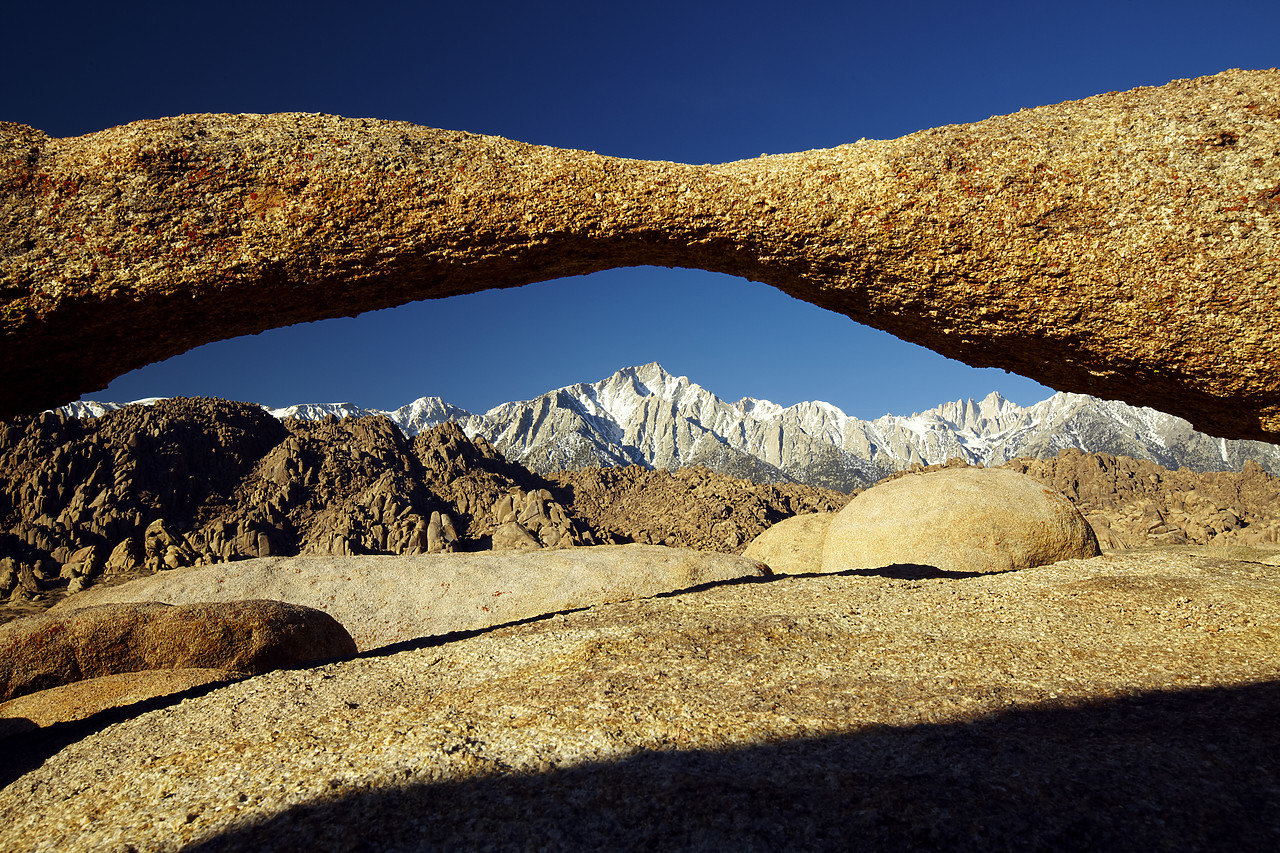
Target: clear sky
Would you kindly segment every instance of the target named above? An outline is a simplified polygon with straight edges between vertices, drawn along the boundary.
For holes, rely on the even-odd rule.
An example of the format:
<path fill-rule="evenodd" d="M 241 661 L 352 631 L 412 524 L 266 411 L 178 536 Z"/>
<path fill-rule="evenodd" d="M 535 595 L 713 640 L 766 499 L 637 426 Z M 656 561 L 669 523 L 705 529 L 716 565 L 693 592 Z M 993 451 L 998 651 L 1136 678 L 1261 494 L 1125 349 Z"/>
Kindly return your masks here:
<path fill-rule="evenodd" d="M 0 119 L 30 124 L 57 136 L 78 135 L 139 119 L 187 113 L 304 111 L 401 120 L 625 157 L 708 163 L 884 138 L 1111 91 L 1242 68 L 1280 66 L 1280 1 L 1036 3 L 682 2 L 607 3 L 455 2 L 171 2 L 10 4 L 5 12 Z M 822 398 L 859 417 L 908 413 L 995 390 L 1026 406 L 1053 393 L 1029 380 L 997 370 L 976 370 L 783 295 L 767 286 L 712 273 L 645 267 L 413 305 L 211 344 L 121 378 L 90 399 L 125 401 L 145 396 L 212 395 L 270 404 L 347 401 L 391 409 L 420 396 L 435 395 L 475 412 L 575 382 L 597 380 L 624 366 L 656 361 L 731 401 L 748 394 L 783 404 Z"/>

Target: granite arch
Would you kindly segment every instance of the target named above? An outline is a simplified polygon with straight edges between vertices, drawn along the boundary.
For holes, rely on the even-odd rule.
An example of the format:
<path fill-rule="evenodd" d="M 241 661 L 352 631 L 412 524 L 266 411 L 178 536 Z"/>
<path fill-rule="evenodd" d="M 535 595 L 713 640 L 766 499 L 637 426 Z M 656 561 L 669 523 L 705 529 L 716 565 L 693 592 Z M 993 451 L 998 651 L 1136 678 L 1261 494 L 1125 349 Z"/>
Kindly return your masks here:
<path fill-rule="evenodd" d="M 1091 98 L 902 137 L 710 166 L 620 159 L 396 122 L 302 114 L 189 116 L 140 122 L 73 139 L 56 139 L 22 125 L 0 124 L 0 351 L 5 370 L 0 417 L 57 405 L 98 389 L 124 372 L 209 342 L 298 322 L 344 316 L 414 301 L 634 265 L 694 267 L 756 280 L 972 365 L 1003 367 L 1061 390 L 1094 394 L 1176 413 L 1212 435 L 1277 441 L 1280 428 L 1280 71 L 1238 71 Z"/>

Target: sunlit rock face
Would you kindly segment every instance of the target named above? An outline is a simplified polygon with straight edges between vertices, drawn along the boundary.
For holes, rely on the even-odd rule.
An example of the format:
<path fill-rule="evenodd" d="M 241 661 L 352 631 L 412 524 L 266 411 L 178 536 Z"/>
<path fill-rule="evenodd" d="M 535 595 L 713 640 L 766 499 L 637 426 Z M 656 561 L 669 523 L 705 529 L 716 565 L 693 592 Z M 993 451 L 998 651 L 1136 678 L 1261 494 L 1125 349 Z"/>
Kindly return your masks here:
<path fill-rule="evenodd" d="M 199 115 L 140 122 L 73 139 L 54 139 L 24 125 L 0 124 L 0 361 L 5 367 L 0 416 L 72 401 L 127 371 L 208 342 L 302 321 L 349 315 L 412 301 L 640 264 L 702 268 L 760 281 L 975 366 L 1001 366 L 1061 390 L 1119 399 L 1179 415 L 1210 434 L 1275 441 L 1280 435 L 1280 71 L 1236 70 L 877 141 L 711 166 L 624 160 L 394 122 L 315 115 Z"/>

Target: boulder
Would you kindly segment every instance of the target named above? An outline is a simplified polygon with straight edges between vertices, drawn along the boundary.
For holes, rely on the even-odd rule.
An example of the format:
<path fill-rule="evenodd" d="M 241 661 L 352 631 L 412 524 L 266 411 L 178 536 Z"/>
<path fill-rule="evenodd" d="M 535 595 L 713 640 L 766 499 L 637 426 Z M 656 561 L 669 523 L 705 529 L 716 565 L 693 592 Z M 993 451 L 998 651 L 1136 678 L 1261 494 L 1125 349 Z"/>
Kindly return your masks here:
<path fill-rule="evenodd" d="M 19 619 L 0 627 L 0 701 L 90 678 L 153 669 L 214 668 L 252 674 L 352 656 L 357 652 L 349 634 L 330 616 L 312 608 L 277 601 L 251 600 L 171 605 L 154 602 L 115 603 Z"/>
<path fill-rule="evenodd" d="M 878 485 L 854 498 L 830 523 L 823 551 L 822 572 L 906 564 L 928 565 L 945 571 L 993 572 L 1037 566 L 1069 559 L 1099 556 L 1098 542 L 1087 522 L 1066 497 L 1030 477 L 1005 469 L 953 468 L 906 476 Z"/>
<path fill-rule="evenodd" d="M 800 574 L 820 571 L 822 567 L 823 550 L 828 530 L 832 522 L 837 517 L 835 513 L 822 512 L 799 515 L 781 521 L 762 532 L 749 544 L 744 552 L 745 557 L 758 560 L 766 564 L 777 574 Z"/>
<path fill-rule="evenodd" d="M 63 600 L 49 612 L 60 616 L 79 607 L 119 601 L 157 601 L 173 603 L 268 598 L 325 610 L 347 629 L 361 651 L 403 641 L 487 627 L 607 602 L 630 600 L 718 581 L 769 576 L 770 570 L 759 562 L 736 556 L 643 545 L 627 545 L 501 553 L 442 553 L 437 555 L 267 558 L 211 565 L 163 573 L 112 587 L 97 587 Z"/>

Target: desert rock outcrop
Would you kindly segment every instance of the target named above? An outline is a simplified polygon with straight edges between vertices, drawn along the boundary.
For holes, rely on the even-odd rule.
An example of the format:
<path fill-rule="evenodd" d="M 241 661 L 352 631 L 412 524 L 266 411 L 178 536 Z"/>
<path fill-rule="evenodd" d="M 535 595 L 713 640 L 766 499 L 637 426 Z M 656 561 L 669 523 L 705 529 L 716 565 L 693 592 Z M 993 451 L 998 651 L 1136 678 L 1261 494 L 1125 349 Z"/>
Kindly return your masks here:
<path fill-rule="evenodd" d="M 401 303 L 632 265 L 692 266 L 770 283 L 788 293 L 973 365 L 1004 367 L 1064 391 L 1078 391 L 1176 413 L 1210 434 L 1275 441 L 1280 435 L 1280 318 L 1276 243 L 1280 205 L 1280 71 L 1232 71 L 920 132 L 899 139 L 709 166 L 626 160 L 390 121 L 303 114 L 186 116 L 139 122 L 72 139 L 55 139 L 21 124 L 0 124 L 0 347 L 6 374 L 0 415 L 37 411 L 102 387 L 119 374 L 208 342 L 302 321 L 356 314 Z"/>
<path fill-rule="evenodd" d="M 222 603 L 190 603 L 175 607 L 158 603 L 116 603 L 20 619 L 0 626 L 0 701 L 94 677 L 154 669 L 210 668 L 256 674 L 274 669 L 354 656 L 357 650 L 350 636 L 331 616 L 312 608 L 277 601 L 245 600 Z"/>
<path fill-rule="evenodd" d="M 790 483 L 766 485 L 740 480 L 699 467 L 649 470 L 634 465 L 621 468 L 588 468 L 555 474 L 550 480 L 564 492 L 576 515 L 601 535 L 625 541 L 737 553 L 770 525 L 796 514 L 833 510 L 845 505 L 850 496 L 838 492 Z"/>
<path fill-rule="evenodd" d="M 744 552 L 744 556 L 764 562 L 777 574 L 799 574 L 821 571 L 823 551 L 828 531 L 837 514 L 829 512 L 797 515 L 781 521 L 765 530 L 752 540 Z"/>
<path fill-rule="evenodd" d="M 1171 471 L 1150 462 L 1103 454 L 1085 454 L 1075 450 L 1064 450 L 1052 459 L 1017 459 L 1003 466 L 1026 474 L 1065 494 L 1088 519 L 1103 546 L 1120 549 L 1160 545 L 1264 545 L 1280 543 L 1280 481 L 1268 475 L 1255 462 L 1246 462 L 1240 472 L 1195 473 L 1184 469 Z"/>
<path fill-rule="evenodd" d="M 57 724 L 86 719 L 107 710 L 135 706 L 140 702 L 197 688 L 242 679 L 246 674 L 219 669 L 199 668 L 154 669 L 100 676 L 34 692 L 0 703 L 0 732 L 18 733 Z"/>
<path fill-rule="evenodd" d="M 959 467 L 901 477 L 875 486 L 855 498 L 831 521 L 823 544 L 822 572 L 915 564 L 952 572 L 991 572 L 1032 567 L 1066 560 L 1093 557 L 1100 553 L 1096 537 L 1081 514 L 1065 496 L 1024 475 L 1009 470 Z"/>
<path fill-rule="evenodd" d="M 1280 828 L 1274 805 L 1280 771 L 1279 686 L 1280 581 L 1260 550 L 1233 555 L 1207 548 L 1097 558 L 997 574 L 902 578 L 886 572 L 774 578 L 592 608 L 444 643 L 362 657 L 317 669 L 269 673 L 63 740 L 27 738 L 8 744 L 0 800 L 0 846 L 6 849 L 262 851 L 296 849 L 303 838 L 321 850 L 540 849 L 609 850 L 1048 850 L 1270 850 Z"/>
<path fill-rule="evenodd" d="M 408 439 L 384 417 L 280 422 L 256 406 L 219 400 L 175 398 L 148 406 L 134 405 L 94 418 L 69 418 L 55 412 L 19 417 L 0 425 L 0 593 L 13 602 L 39 601 L 107 579 L 246 558 L 303 554 L 410 554 L 491 548 L 497 505 L 519 498 L 521 512 L 515 520 L 533 530 L 536 547 L 563 547 L 604 542 L 546 489 L 549 482 L 504 459 L 482 438 L 470 441 L 455 424 L 443 424 Z"/>
<path fill-rule="evenodd" d="M 737 556 L 641 545 L 611 546 L 576 549 L 536 550 L 528 554 L 450 554 L 398 557 L 304 557 L 250 560 L 182 570 L 140 579 L 114 587 L 99 587 L 66 599 L 50 611 L 57 615 L 108 602 L 153 601 L 172 603 L 268 598 L 326 611 L 350 633 L 361 651 L 406 641 L 478 629 L 587 606 L 654 595 L 719 581 L 769 576 L 768 568 L 756 561 Z"/>

